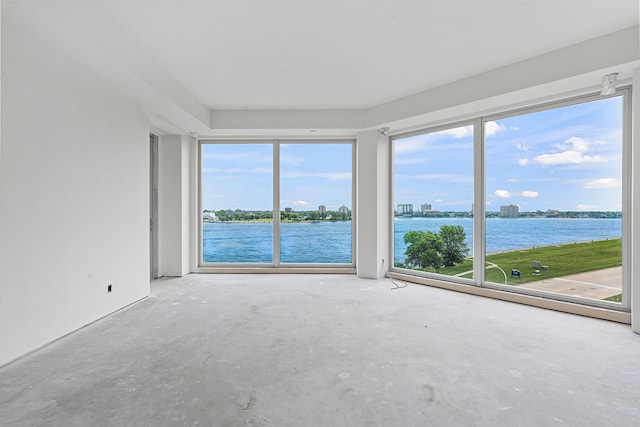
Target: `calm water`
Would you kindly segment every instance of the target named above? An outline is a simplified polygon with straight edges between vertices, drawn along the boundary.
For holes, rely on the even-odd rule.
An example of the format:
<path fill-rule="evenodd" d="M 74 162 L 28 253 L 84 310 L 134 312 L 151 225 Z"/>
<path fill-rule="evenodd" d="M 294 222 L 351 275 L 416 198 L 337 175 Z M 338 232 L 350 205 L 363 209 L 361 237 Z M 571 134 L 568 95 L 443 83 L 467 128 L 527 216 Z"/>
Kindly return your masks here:
<path fill-rule="evenodd" d="M 561 218 L 487 218 L 486 223 L 486 252 L 489 253 L 565 243 L 612 238 L 620 238 L 622 234 L 622 219 L 593 219 L 583 218 L 577 219 Z M 403 240 L 404 234 L 408 231 L 412 230 L 431 231 L 438 234 L 441 225 L 460 225 L 466 230 L 466 243 L 470 250 L 470 255 L 473 255 L 473 218 L 397 218 L 394 222 L 394 262 L 403 262 L 406 245 Z"/>
<path fill-rule="evenodd" d="M 281 223 L 281 263 L 352 263 L 352 256 L 351 221 L 340 221 L 332 222 Z M 245 222 L 227 223 L 219 222 L 217 223 L 205 223 L 203 227 L 203 257 L 205 262 L 255 262 L 272 263 L 272 223 L 255 223 Z"/>
<path fill-rule="evenodd" d="M 486 222 L 486 249 L 488 253 L 564 243 L 622 237 L 622 219 L 571 219 L 529 218 L 508 219 L 504 218 L 489 218 Z M 281 223 L 281 263 L 351 263 L 351 221 L 335 222 Z M 205 223 L 203 227 L 204 262 L 272 262 L 272 223 L 263 223 L 238 222 L 236 223 Z M 406 246 L 402 238 L 407 231 L 417 230 L 438 232 L 441 225 L 461 225 L 466 230 L 468 247 L 472 250 L 472 218 L 399 218 L 394 221 L 394 234 L 395 262 L 403 262 Z"/>

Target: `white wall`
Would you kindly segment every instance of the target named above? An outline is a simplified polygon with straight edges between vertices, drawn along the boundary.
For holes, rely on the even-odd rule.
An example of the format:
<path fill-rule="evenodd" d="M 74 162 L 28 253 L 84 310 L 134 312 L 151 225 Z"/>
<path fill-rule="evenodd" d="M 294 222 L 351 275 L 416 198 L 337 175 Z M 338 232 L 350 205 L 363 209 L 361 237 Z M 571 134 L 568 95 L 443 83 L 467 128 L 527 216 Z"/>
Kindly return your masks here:
<path fill-rule="evenodd" d="M 633 83 L 634 91 L 632 95 L 632 166 L 631 178 L 632 196 L 632 210 L 635 214 L 631 224 L 631 231 L 632 235 L 631 244 L 632 270 L 631 275 L 631 296 L 632 330 L 640 335 L 640 222 L 638 221 L 640 208 L 640 67 L 634 70 Z"/>
<path fill-rule="evenodd" d="M 381 278 L 386 274 L 390 262 L 389 258 L 390 250 L 389 242 L 390 228 L 389 187 L 389 157 L 390 153 L 388 137 L 381 135 L 376 129 L 358 133 L 356 150 L 357 166 L 357 242 L 357 257 L 356 264 L 358 276 L 366 278 Z"/>
<path fill-rule="evenodd" d="M 192 208 L 191 195 L 191 145 L 195 143 L 187 135 L 164 135 L 159 137 L 159 191 L 158 195 L 159 213 L 158 223 L 159 241 L 159 272 L 161 276 L 182 276 L 190 272 L 191 258 L 191 225 L 190 221 Z"/>
<path fill-rule="evenodd" d="M 0 178 L 0 365 L 148 295 L 149 289 L 149 121 L 137 104 L 111 87 L 109 82 L 86 71 L 83 64 L 71 60 L 45 37 L 29 31 L 3 14 L 2 31 L 2 136 Z M 107 293 L 107 284 L 113 284 L 113 292 Z"/>

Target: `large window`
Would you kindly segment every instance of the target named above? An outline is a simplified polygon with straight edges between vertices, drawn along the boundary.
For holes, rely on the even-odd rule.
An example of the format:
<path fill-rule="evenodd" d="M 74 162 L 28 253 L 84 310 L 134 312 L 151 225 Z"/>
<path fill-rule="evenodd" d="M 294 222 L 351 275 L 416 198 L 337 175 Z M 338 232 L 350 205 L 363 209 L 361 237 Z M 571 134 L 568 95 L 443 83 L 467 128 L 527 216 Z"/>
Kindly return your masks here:
<path fill-rule="evenodd" d="M 394 219 L 393 224 L 394 270 L 462 282 L 532 295 L 607 307 L 628 308 L 626 251 L 627 219 L 628 213 L 625 187 L 629 145 L 628 92 L 620 89 L 615 96 L 605 98 L 595 95 L 498 115 L 476 118 L 472 125 L 434 128 L 420 132 L 392 137 Z M 454 255 L 466 254 L 464 258 L 447 259 L 447 233 Z"/>
<path fill-rule="evenodd" d="M 203 262 L 244 263 L 271 263 L 273 243 L 272 209 L 273 193 L 273 149 L 271 144 L 202 144 L 202 161 L 202 258 Z"/>
<path fill-rule="evenodd" d="M 473 246 L 473 142 L 473 125 L 466 125 L 396 138 L 393 143 L 394 193 L 394 266 L 462 278 L 473 278 L 472 250 Z"/>
<path fill-rule="evenodd" d="M 332 144 L 290 143 L 281 145 L 280 158 L 280 204 L 281 208 L 280 243 L 281 263 L 352 263 L 352 257 L 352 144 Z"/>
<path fill-rule="evenodd" d="M 201 263 L 205 266 L 233 264 L 269 266 L 333 265 L 338 266 L 353 266 L 353 143 L 349 141 L 286 141 L 237 143 L 209 142 L 201 144 Z"/>
<path fill-rule="evenodd" d="M 622 301 L 622 220 L 623 96 L 574 104 L 502 118 L 492 122 L 493 133 L 486 125 L 486 267 L 485 278 L 488 282 L 598 300 Z"/>

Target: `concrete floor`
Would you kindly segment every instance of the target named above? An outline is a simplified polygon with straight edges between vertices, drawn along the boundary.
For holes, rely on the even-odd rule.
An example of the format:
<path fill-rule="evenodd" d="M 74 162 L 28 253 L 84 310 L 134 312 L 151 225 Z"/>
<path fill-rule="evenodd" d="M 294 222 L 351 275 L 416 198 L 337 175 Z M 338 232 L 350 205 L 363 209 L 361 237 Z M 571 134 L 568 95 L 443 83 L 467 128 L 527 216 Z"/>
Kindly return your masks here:
<path fill-rule="evenodd" d="M 640 426 L 640 338 L 628 326 L 418 285 L 394 290 L 391 280 L 366 280 L 344 275 L 191 275 L 184 278 L 154 281 L 150 298 L 95 323 L 0 370 L 0 424 L 4 426 L 490 426 Z"/>

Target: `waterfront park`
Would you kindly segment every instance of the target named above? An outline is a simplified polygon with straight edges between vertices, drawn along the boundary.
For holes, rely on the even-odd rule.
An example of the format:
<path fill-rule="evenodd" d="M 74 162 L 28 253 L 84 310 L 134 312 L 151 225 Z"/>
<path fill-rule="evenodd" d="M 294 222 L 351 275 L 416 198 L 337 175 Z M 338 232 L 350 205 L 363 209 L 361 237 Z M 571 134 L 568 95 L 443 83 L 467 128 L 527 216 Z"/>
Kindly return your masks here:
<path fill-rule="evenodd" d="M 598 270 L 622 266 L 622 239 L 616 239 L 598 240 L 539 247 L 488 254 L 486 260 L 485 280 L 494 283 L 503 283 L 516 286 L 531 282 Z M 438 270 L 439 274 L 472 278 L 473 258 L 465 258 L 462 262 L 450 267 L 443 267 Z M 620 295 L 615 295 L 607 299 L 613 301 L 620 302 Z M 512 270 L 519 272 L 519 275 L 512 274 Z"/>

